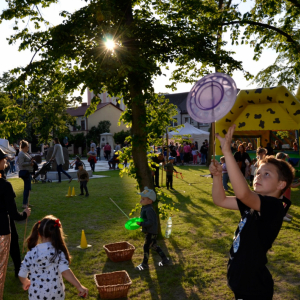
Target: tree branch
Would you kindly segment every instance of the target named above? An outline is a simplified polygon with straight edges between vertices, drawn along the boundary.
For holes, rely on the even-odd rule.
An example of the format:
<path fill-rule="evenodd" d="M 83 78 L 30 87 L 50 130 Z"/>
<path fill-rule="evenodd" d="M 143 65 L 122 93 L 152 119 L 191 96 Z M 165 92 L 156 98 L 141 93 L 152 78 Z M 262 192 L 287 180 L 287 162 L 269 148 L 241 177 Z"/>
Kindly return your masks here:
<path fill-rule="evenodd" d="M 296 44 L 298 47 L 299 45 L 290 35 L 283 31 L 273 26 L 266 24 L 252 21 L 246 20 L 242 20 L 240 21 L 235 21 L 223 23 L 222 26 L 237 24 L 247 24 L 254 25 L 262 27 L 273 30 L 286 37 L 288 42 Z"/>

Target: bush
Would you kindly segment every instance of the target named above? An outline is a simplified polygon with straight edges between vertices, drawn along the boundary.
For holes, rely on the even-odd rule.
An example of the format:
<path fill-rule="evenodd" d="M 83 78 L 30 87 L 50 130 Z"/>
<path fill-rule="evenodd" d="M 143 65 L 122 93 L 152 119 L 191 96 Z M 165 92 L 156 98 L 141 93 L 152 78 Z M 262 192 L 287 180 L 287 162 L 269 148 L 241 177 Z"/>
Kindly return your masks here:
<path fill-rule="evenodd" d="M 125 131 L 123 130 L 119 132 L 114 134 L 113 136 L 115 143 L 120 144 L 124 144 L 124 142 L 126 138 L 127 137 L 131 135 L 130 130 Z"/>

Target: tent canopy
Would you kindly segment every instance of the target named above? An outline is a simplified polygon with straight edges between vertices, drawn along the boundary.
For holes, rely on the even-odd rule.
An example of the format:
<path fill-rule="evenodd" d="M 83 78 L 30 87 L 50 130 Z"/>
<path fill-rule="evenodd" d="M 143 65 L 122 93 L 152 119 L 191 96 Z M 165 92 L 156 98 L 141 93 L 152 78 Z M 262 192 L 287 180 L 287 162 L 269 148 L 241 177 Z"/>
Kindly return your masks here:
<path fill-rule="evenodd" d="M 201 135 L 205 136 L 205 139 L 208 139 L 209 135 L 209 132 L 201 130 L 195 127 L 187 122 L 187 123 L 184 124 L 184 127 L 180 128 L 178 131 L 178 132 L 173 131 L 168 133 L 170 138 L 177 135 Z M 192 137 L 193 139 L 193 136 Z"/>
<path fill-rule="evenodd" d="M 183 128 L 178 129 L 178 132 L 173 131 L 168 133 L 169 140 L 170 139 L 177 137 L 175 136 L 191 135 L 191 138 L 193 142 L 197 141 L 199 146 L 201 146 L 205 139 L 209 140 L 209 132 L 201 130 L 188 123 L 185 123 Z"/>

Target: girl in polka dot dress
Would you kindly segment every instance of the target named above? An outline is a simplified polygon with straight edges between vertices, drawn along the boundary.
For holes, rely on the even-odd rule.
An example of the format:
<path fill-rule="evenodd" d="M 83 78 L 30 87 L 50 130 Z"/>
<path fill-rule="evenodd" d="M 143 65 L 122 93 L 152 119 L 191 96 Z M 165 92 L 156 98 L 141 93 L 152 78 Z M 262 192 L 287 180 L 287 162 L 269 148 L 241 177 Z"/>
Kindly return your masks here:
<path fill-rule="evenodd" d="M 31 233 L 27 240 L 28 247 L 29 251 L 26 255 L 22 263 L 19 273 L 19 277 L 24 290 L 28 290 L 29 296 L 29 300 L 50 300 L 65 299 L 65 287 L 63 281 L 63 277 L 77 288 L 80 297 L 88 297 L 88 289 L 82 286 L 69 267 L 70 260 L 70 256 L 64 240 L 64 235 L 60 220 L 51 215 L 45 217 L 34 225 Z"/>

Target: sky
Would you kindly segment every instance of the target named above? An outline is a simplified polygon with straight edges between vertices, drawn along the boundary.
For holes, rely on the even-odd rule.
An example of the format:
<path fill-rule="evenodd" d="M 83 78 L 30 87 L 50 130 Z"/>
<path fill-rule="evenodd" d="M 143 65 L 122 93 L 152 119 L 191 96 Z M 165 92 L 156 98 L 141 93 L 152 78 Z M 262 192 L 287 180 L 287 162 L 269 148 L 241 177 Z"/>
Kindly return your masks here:
<path fill-rule="evenodd" d="M 14 21 L 5 21 L 0 26 L 0 74 L 16 67 L 28 65 L 33 55 L 29 50 L 20 52 L 18 50 L 18 44 L 12 45 L 8 45 L 7 37 L 14 33 L 13 29 Z M 275 51 L 267 49 L 263 53 L 261 59 L 257 62 L 252 60 L 253 54 L 253 49 L 248 45 L 231 46 L 229 39 L 229 33 L 223 34 L 223 39 L 229 42 L 225 49 L 235 51 L 234 58 L 243 62 L 244 69 L 255 75 L 261 70 L 274 62 L 276 57 Z M 85 1 L 81 0 L 60 0 L 58 4 L 54 4 L 49 8 L 42 10 L 42 15 L 54 25 L 61 23 L 62 19 L 58 15 L 61 11 L 66 10 L 72 13 L 81 7 L 85 5 Z M 168 89 L 164 86 L 169 84 L 170 74 L 175 65 L 169 64 L 170 71 L 164 69 L 163 73 L 167 76 L 161 76 L 155 79 L 154 84 L 155 93 L 174 93 L 189 92 L 193 85 L 191 84 L 178 84 L 175 92 L 170 89 Z M 250 81 L 246 81 L 243 76 L 242 72 L 236 71 L 232 76 L 236 83 L 239 89 L 256 88 L 259 86 L 253 85 L 252 86 Z M 241 11 L 242 13 L 248 9 L 252 5 L 253 1 L 248 1 L 245 3 L 236 0 L 234 2 L 241 3 Z M 0 12 L 7 7 L 6 2 L 2 0 L 0 2 Z M 26 19 L 24 23 L 28 23 Z"/>

